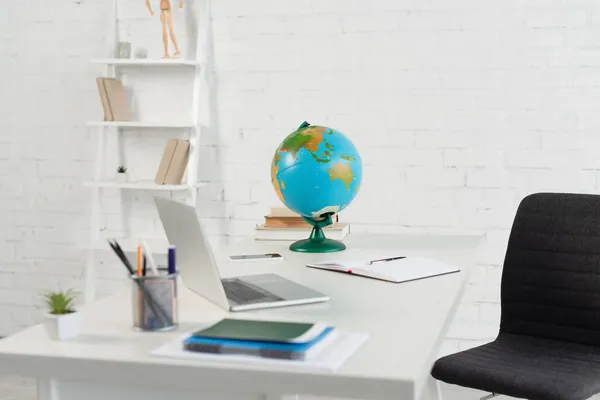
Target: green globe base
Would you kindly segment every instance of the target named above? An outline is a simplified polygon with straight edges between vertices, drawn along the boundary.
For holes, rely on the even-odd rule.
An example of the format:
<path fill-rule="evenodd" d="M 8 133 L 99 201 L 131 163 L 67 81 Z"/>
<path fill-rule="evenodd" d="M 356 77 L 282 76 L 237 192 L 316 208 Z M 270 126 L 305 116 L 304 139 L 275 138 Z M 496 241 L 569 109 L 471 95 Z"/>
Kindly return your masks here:
<path fill-rule="evenodd" d="M 342 251 L 346 249 L 346 245 L 338 241 L 326 238 L 321 241 L 315 241 L 311 239 L 306 239 L 295 242 L 290 245 L 289 249 L 294 252 L 315 253 L 328 253 Z"/>
<path fill-rule="evenodd" d="M 346 245 L 338 241 L 326 238 L 322 228 L 332 224 L 332 220 L 331 215 L 327 215 L 323 220 L 316 221 L 303 217 L 307 222 L 313 226 L 310 236 L 308 239 L 301 240 L 294 243 L 289 247 L 290 250 L 295 252 L 314 253 L 328 253 L 342 251 L 346 249 Z"/>

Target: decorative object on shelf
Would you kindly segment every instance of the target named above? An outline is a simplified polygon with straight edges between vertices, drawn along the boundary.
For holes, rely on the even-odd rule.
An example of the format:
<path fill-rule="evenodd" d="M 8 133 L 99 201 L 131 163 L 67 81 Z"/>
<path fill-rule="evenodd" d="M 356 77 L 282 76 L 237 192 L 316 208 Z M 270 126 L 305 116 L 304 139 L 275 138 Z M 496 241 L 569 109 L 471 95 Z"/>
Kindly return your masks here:
<path fill-rule="evenodd" d="M 160 164 L 155 177 L 155 183 L 160 185 L 167 184 L 172 184 L 177 185 L 182 183 L 189 157 L 190 141 L 188 140 L 171 139 L 167 141 Z"/>
<path fill-rule="evenodd" d="M 177 40 L 173 28 L 172 9 L 170 0 L 160 0 L 160 15 L 162 30 L 162 35 L 164 50 L 163 58 L 171 58 L 169 51 L 169 35 L 175 50 L 173 57 L 178 57 L 180 53 Z M 146 0 L 146 5 L 152 16 L 154 16 L 154 12 L 151 5 L 150 0 Z M 183 9 L 183 0 L 179 0 L 179 7 Z"/>
<path fill-rule="evenodd" d="M 142 47 L 137 47 L 135 50 L 134 54 L 134 58 L 139 59 L 146 59 L 148 56 L 148 52 L 146 48 Z"/>
<path fill-rule="evenodd" d="M 115 58 L 122 59 L 127 59 L 131 58 L 131 43 L 129 42 L 121 41 L 117 43 Z"/>
<path fill-rule="evenodd" d="M 126 182 L 128 181 L 127 168 L 123 165 L 121 165 L 117 167 L 116 181 L 122 183 Z"/>
<path fill-rule="evenodd" d="M 45 325 L 48 335 L 54 340 L 66 340 L 74 338 L 78 335 L 80 314 L 74 309 L 74 303 L 75 297 L 71 288 L 65 291 L 51 292 L 43 294 L 48 308 L 48 319 Z"/>
<path fill-rule="evenodd" d="M 271 181 L 278 197 L 288 208 L 303 217 L 313 228 L 309 238 L 291 244 L 290 250 L 299 252 L 318 253 L 341 251 L 346 248 L 343 243 L 326 238 L 322 228 L 333 224 L 334 216 L 345 208 L 354 200 L 362 181 L 362 163 L 358 151 L 348 138 L 334 129 L 314 125 L 304 122 L 297 130 L 284 139 L 275 152 L 271 167 Z"/>
<path fill-rule="evenodd" d="M 130 108 L 122 81 L 116 79 L 104 77 L 98 77 L 96 80 L 103 108 L 105 121 L 131 121 L 131 113 Z"/>

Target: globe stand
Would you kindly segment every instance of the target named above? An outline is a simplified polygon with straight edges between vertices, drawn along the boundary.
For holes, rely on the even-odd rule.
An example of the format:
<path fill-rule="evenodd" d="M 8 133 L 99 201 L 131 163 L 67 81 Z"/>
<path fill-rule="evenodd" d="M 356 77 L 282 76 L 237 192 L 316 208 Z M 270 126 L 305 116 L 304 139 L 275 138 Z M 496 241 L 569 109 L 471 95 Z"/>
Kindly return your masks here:
<path fill-rule="evenodd" d="M 328 253 L 342 251 L 346 249 L 346 245 L 338 241 L 326 238 L 323 228 L 332 224 L 332 213 L 329 213 L 323 220 L 317 221 L 304 217 L 302 218 L 314 227 L 308 239 L 301 240 L 294 243 L 289 247 L 290 250 L 295 252 L 314 253 Z"/>

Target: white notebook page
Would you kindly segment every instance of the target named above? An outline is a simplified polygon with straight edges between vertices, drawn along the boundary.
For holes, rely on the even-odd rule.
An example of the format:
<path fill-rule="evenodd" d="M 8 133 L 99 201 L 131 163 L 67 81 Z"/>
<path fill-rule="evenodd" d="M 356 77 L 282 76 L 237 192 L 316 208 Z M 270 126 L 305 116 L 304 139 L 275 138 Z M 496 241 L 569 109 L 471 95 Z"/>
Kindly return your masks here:
<path fill-rule="evenodd" d="M 455 272 L 460 270 L 456 267 L 432 259 L 421 257 L 407 257 L 407 258 L 385 262 L 378 262 L 371 265 L 364 265 L 357 268 L 357 270 L 363 271 L 383 279 L 387 278 L 396 282 L 402 282 Z"/>

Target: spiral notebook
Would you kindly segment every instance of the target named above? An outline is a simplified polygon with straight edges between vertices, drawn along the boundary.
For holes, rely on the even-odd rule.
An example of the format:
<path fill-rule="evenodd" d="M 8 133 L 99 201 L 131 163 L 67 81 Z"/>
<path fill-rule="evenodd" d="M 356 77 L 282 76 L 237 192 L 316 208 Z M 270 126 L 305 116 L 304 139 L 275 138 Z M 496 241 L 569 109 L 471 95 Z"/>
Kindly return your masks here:
<path fill-rule="evenodd" d="M 431 259 L 423 257 L 391 257 L 387 259 L 378 259 L 354 262 L 348 261 L 331 261 L 320 263 L 308 264 L 307 267 L 334 271 L 396 283 L 404 282 L 459 272 L 460 268 Z"/>

